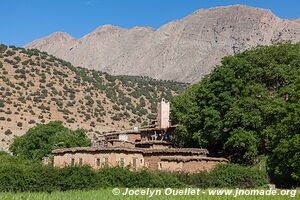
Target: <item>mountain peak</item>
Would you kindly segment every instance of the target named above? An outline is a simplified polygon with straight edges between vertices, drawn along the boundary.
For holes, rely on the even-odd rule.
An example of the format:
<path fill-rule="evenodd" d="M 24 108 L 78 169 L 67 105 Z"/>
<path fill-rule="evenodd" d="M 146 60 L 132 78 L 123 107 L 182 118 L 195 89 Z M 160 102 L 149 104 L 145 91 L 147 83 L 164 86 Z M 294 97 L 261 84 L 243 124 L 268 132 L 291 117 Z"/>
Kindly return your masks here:
<path fill-rule="evenodd" d="M 46 37 L 49 38 L 50 40 L 50 38 L 55 40 L 57 39 L 62 40 L 66 40 L 66 41 L 74 39 L 76 39 L 69 34 L 70 33 L 64 32 L 55 32 Z"/>
<path fill-rule="evenodd" d="M 294 21 L 298 23 L 300 23 L 300 18 L 296 18 L 296 19 L 291 20 Z"/>
<path fill-rule="evenodd" d="M 246 15 L 250 12 L 253 13 L 253 12 L 258 14 L 259 13 L 271 13 L 273 14 L 271 10 L 267 9 L 259 8 L 245 5 L 237 4 L 235 5 L 221 6 L 205 9 L 200 9 L 195 11 L 190 15 L 198 15 L 210 13 L 215 13 L 228 14 L 236 12 L 241 12 L 245 15 Z"/>
<path fill-rule="evenodd" d="M 199 10 L 184 18 L 172 21 L 156 30 L 143 27 L 123 28 L 111 25 L 105 25 L 97 28 L 96 30 L 79 40 L 46 42 L 47 38 L 39 41 L 34 47 L 53 54 L 58 57 L 65 59 L 77 66 L 83 66 L 112 73 L 116 75 L 134 75 L 147 76 L 158 79 L 175 80 L 185 82 L 195 82 L 199 80 L 206 74 L 210 73 L 213 68 L 218 65 L 223 57 L 252 48 L 258 45 L 269 45 L 277 42 L 288 41 L 296 42 L 300 41 L 300 25 L 290 20 L 282 20 L 275 15 L 269 10 L 241 5 L 233 5 Z M 31 47 L 31 44 L 26 47 Z"/>
<path fill-rule="evenodd" d="M 120 30 L 125 28 L 123 28 L 118 26 L 115 26 L 111 24 L 106 24 L 101 26 L 100 26 L 96 28 L 94 32 L 103 31 Z"/>

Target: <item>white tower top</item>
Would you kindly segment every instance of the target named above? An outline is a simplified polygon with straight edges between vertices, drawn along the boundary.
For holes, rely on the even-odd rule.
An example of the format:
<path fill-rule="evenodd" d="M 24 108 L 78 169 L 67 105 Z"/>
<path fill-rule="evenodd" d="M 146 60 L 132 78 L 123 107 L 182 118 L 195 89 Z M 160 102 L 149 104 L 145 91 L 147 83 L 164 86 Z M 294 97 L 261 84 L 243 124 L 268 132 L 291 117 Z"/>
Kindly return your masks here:
<path fill-rule="evenodd" d="M 158 103 L 157 114 L 157 120 L 158 128 L 166 128 L 170 127 L 170 104 L 171 103 L 167 102 L 163 97 L 160 103 Z"/>

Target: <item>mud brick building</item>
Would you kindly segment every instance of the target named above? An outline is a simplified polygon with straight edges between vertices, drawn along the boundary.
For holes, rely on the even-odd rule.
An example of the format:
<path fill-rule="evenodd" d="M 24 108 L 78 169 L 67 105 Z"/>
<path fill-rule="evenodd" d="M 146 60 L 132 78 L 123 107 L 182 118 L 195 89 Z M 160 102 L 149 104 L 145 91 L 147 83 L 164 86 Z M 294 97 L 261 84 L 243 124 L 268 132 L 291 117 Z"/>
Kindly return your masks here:
<path fill-rule="evenodd" d="M 174 148 L 172 145 L 172 140 L 174 136 L 174 132 L 177 126 L 171 125 L 169 117 L 170 109 L 170 104 L 163 99 L 158 105 L 158 111 L 157 120 L 153 124 L 146 128 L 141 129 L 135 128 L 131 130 L 105 133 L 94 145 L 93 147 L 84 147 L 72 148 L 56 149 L 52 152 L 54 156 L 53 164 L 58 167 L 62 167 L 70 165 L 90 165 L 92 168 L 97 169 L 106 166 L 118 166 L 123 167 L 128 166 L 134 169 L 138 169 L 147 168 L 151 170 L 180 171 L 188 172 L 207 171 L 211 170 L 217 164 L 227 162 L 227 160 L 223 158 L 208 157 L 208 152 L 206 149 L 188 148 Z"/>

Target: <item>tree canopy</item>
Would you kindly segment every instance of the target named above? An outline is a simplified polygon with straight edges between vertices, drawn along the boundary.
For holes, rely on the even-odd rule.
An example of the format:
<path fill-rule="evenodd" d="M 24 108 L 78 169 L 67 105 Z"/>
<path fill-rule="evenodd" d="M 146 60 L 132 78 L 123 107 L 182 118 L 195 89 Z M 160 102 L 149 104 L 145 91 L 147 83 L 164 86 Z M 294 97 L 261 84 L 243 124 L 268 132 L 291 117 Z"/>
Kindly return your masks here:
<path fill-rule="evenodd" d="M 258 156 L 263 154 L 268 155 L 268 167 L 271 174 L 288 180 L 294 184 L 296 182 L 300 183 L 300 62 L 300 44 L 283 43 L 270 46 L 263 46 L 223 58 L 221 65 L 216 67 L 213 72 L 205 77 L 198 83 L 190 87 L 172 100 L 172 119 L 174 123 L 178 123 L 182 125 L 179 129 L 178 143 L 184 146 L 202 147 L 207 148 L 213 154 L 227 156 L 231 161 L 247 165 L 256 164 Z"/>
<path fill-rule="evenodd" d="M 63 126 L 62 122 L 58 121 L 54 121 L 47 124 L 40 124 L 28 130 L 27 133 L 19 137 L 16 137 L 10 147 L 10 151 L 14 154 L 27 159 L 34 159 L 41 160 L 45 156 L 50 154 L 53 149 L 58 147 L 63 148 L 76 147 L 91 146 L 91 141 L 87 138 L 83 129 L 78 129 L 73 131 Z"/>

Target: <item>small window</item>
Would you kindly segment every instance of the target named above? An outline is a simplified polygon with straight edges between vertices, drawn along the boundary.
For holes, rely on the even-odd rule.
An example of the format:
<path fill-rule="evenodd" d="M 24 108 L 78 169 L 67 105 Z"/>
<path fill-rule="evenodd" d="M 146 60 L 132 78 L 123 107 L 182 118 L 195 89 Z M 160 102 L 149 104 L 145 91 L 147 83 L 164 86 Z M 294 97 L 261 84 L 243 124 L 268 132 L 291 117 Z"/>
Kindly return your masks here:
<path fill-rule="evenodd" d="M 125 162 L 124 158 L 120 158 L 119 165 L 120 167 L 124 167 L 125 166 Z"/>
<path fill-rule="evenodd" d="M 100 166 L 101 162 L 100 164 L 100 158 L 97 158 L 96 163 L 97 166 Z"/>
<path fill-rule="evenodd" d="M 79 158 L 79 166 L 82 166 L 82 158 Z"/>
<path fill-rule="evenodd" d="M 105 158 L 105 164 L 108 165 L 108 158 Z"/>
<path fill-rule="evenodd" d="M 142 164 L 143 163 L 143 159 L 140 159 L 140 163 Z"/>
<path fill-rule="evenodd" d="M 75 159 L 73 157 L 71 160 L 71 166 L 74 166 L 75 164 Z"/>
<path fill-rule="evenodd" d="M 162 169 L 162 163 L 159 163 L 159 169 Z"/>
<path fill-rule="evenodd" d="M 133 158 L 133 168 L 136 168 L 137 166 L 137 158 Z"/>

